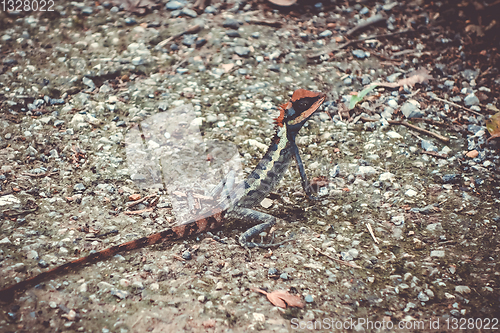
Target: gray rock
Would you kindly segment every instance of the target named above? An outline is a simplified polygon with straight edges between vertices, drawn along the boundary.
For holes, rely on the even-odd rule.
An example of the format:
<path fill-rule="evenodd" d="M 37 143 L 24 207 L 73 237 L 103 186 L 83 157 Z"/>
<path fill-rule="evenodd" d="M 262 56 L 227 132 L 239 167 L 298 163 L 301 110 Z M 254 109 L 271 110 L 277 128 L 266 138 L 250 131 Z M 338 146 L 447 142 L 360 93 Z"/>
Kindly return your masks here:
<path fill-rule="evenodd" d="M 111 295 L 118 297 L 116 298 L 124 299 L 128 297 L 129 295 L 130 294 L 126 291 L 117 289 L 112 289 L 110 293 L 111 293 Z"/>
<path fill-rule="evenodd" d="M 85 15 L 91 15 L 93 13 L 93 9 L 90 7 L 84 7 L 81 11 L 82 14 Z"/>
<path fill-rule="evenodd" d="M 174 10 L 178 10 L 184 7 L 184 4 L 178 1 L 169 1 L 165 6 L 166 9 L 169 10 L 173 11 Z"/>
<path fill-rule="evenodd" d="M 2 62 L 3 64 L 8 66 L 13 65 L 18 63 L 16 59 L 8 58 L 6 58 L 2 60 Z"/>
<path fill-rule="evenodd" d="M 353 261 L 354 259 L 352 255 L 348 252 L 343 252 L 339 253 L 341 254 L 341 259 L 345 261 Z"/>
<path fill-rule="evenodd" d="M 11 241 L 7 238 L 9 237 L 4 237 L 4 238 L 0 240 L 0 245 L 6 245 L 11 244 Z"/>
<path fill-rule="evenodd" d="M 417 297 L 421 302 L 425 302 L 429 301 L 429 299 L 428 295 L 423 292 L 420 292 Z"/>
<path fill-rule="evenodd" d="M 234 48 L 234 52 L 238 55 L 242 57 L 246 57 L 250 55 L 250 48 L 242 46 L 237 46 Z"/>
<path fill-rule="evenodd" d="M 195 18 L 197 17 L 197 13 L 193 10 L 188 8 L 183 8 L 181 11 L 181 15 L 185 15 L 190 17 Z"/>
<path fill-rule="evenodd" d="M 397 101 L 393 99 L 389 99 L 387 102 L 388 106 L 394 109 L 397 109 L 399 105 L 398 105 Z"/>
<path fill-rule="evenodd" d="M 183 38 L 182 44 L 186 46 L 192 46 L 195 42 L 197 38 L 197 35 L 189 34 L 185 34 Z"/>
<path fill-rule="evenodd" d="M 139 56 L 140 57 L 137 57 L 133 58 L 131 62 L 134 66 L 138 66 L 142 65 L 146 63 L 144 59 L 143 58 Z"/>
<path fill-rule="evenodd" d="M 355 259 L 358 258 L 359 255 L 359 251 L 357 249 L 353 248 L 348 250 L 349 254 Z"/>
<path fill-rule="evenodd" d="M 228 28 L 235 29 L 235 30 L 239 28 L 240 23 L 237 20 L 228 18 L 223 23 L 223 27 Z"/>
<path fill-rule="evenodd" d="M 479 105 L 479 100 L 475 95 L 474 93 L 471 93 L 464 98 L 464 102 L 465 106 L 468 106 Z"/>
<path fill-rule="evenodd" d="M 279 65 L 275 64 L 271 65 L 268 68 L 270 71 L 277 72 L 277 73 L 281 71 L 281 69 Z"/>
<path fill-rule="evenodd" d="M 464 285 L 460 285 L 455 287 L 455 291 L 460 293 L 463 294 L 467 294 L 471 292 L 471 291 L 470 287 Z"/>
<path fill-rule="evenodd" d="M 236 30 L 230 30 L 226 31 L 226 34 L 227 36 L 235 38 L 236 37 L 240 37 L 240 35 L 238 31 Z"/>
<path fill-rule="evenodd" d="M 447 80 L 444 82 L 444 86 L 445 86 L 449 89 L 451 89 L 454 85 L 455 82 L 451 80 Z"/>
<path fill-rule="evenodd" d="M 95 89 L 96 86 L 95 86 L 94 82 L 90 79 L 86 77 L 83 77 L 82 79 L 82 83 L 89 87 L 91 90 Z"/>
<path fill-rule="evenodd" d="M 353 50 L 352 53 L 356 58 L 362 59 L 366 57 L 365 51 L 364 50 L 356 49 L 357 50 Z"/>
<path fill-rule="evenodd" d="M 420 111 L 419 106 L 417 102 L 409 101 L 403 104 L 401 108 L 401 111 L 406 118 L 418 118 L 422 117 L 423 113 Z"/>
<path fill-rule="evenodd" d="M 6 195 L 0 196 L 0 207 L 4 207 L 16 205 L 19 205 L 21 202 L 16 196 L 10 194 Z"/>
<path fill-rule="evenodd" d="M 215 7 L 211 6 L 207 6 L 204 11 L 205 13 L 209 14 L 213 14 L 217 13 L 217 9 Z"/>
<path fill-rule="evenodd" d="M 445 174 L 442 178 L 443 182 L 446 183 L 456 183 L 458 180 L 458 175 L 456 174 Z"/>
<path fill-rule="evenodd" d="M 87 188 L 81 183 L 76 183 L 78 184 L 74 185 L 74 191 L 79 192 L 83 191 Z"/>
<path fill-rule="evenodd" d="M 49 103 L 47 104 L 52 105 L 58 105 L 65 104 L 65 103 L 64 99 L 51 99 L 53 98 L 49 99 Z"/>
<path fill-rule="evenodd" d="M 329 37 L 333 35 L 332 31 L 328 30 L 326 30 L 322 32 L 318 35 L 320 36 L 318 37 L 325 38 Z"/>
<path fill-rule="evenodd" d="M 136 22 L 135 18 L 131 17 L 127 17 L 126 19 L 125 17 L 125 24 L 129 26 L 137 24 L 137 20 Z"/>
<path fill-rule="evenodd" d="M 480 70 L 478 69 L 474 70 L 470 69 L 466 69 L 461 73 L 464 78 L 469 81 L 477 78 L 480 73 Z"/>
<path fill-rule="evenodd" d="M 200 38 L 202 39 L 197 39 L 195 43 L 195 47 L 198 48 L 199 48 L 206 44 L 207 42 L 208 41 L 204 38 Z"/>
<path fill-rule="evenodd" d="M 438 151 L 438 147 L 437 147 L 430 141 L 426 140 L 422 140 L 421 143 L 421 147 L 426 151 L 432 151 L 436 152 Z"/>
<path fill-rule="evenodd" d="M 445 256 L 445 251 L 443 250 L 433 250 L 432 252 L 431 250 L 430 256 L 432 257 L 436 257 L 441 258 Z"/>
<path fill-rule="evenodd" d="M 192 259 L 192 255 L 191 255 L 190 251 L 187 250 L 182 253 L 182 258 L 186 260 L 190 260 Z"/>
<path fill-rule="evenodd" d="M 402 74 L 403 73 L 395 73 L 387 77 L 387 81 L 392 83 L 397 81 L 398 79 Z"/>
<path fill-rule="evenodd" d="M 13 270 L 17 272 L 21 272 L 25 270 L 26 268 L 25 264 L 23 263 L 19 263 L 15 264 L 11 266 Z"/>

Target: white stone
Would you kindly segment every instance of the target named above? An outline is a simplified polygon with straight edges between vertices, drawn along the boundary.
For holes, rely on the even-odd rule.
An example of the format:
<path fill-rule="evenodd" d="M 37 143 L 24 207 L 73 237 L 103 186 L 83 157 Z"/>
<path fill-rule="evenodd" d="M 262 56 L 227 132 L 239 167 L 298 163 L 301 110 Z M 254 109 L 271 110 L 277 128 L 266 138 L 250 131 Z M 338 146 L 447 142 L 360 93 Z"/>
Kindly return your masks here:
<path fill-rule="evenodd" d="M 390 131 L 386 133 L 387 136 L 392 139 L 399 139 L 403 138 L 400 134 L 394 131 Z"/>
<path fill-rule="evenodd" d="M 5 195 L 0 197 L 0 207 L 9 206 L 19 204 L 22 202 L 13 195 L 9 194 L 10 195 Z"/>
<path fill-rule="evenodd" d="M 418 194 L 418 192 L 412 189 L 410 189 L 406 191 L 405 194 L 407 196 L 412 197 Z"/>

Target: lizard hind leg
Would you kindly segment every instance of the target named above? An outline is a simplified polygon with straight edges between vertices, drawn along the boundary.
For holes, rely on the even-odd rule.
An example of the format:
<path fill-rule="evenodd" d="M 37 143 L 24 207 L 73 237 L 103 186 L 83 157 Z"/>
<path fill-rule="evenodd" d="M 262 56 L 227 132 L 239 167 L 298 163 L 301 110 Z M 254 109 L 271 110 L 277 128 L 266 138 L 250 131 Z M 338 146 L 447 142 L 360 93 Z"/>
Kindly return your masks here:
<path fill-rule="evenodd" d="M 266 243 L 268 244 L 251 242 L 249 240 L 258 235 L 263 231 L 271 227 L 276 224 L 277 218 L 271 215 L 248 208 L 238 207 L 234 207 L 229 214 L 229 217 L 241 220 L 246 220 L 258 224 L 250 228 L 240 235 L 239 240 L 240 245 L 247 248 L 253 248 L 257 247 L 262 248 L 266 248 L 279 246 L 291 240 L 290 239 L 282 242 L 276 243 Z"/>

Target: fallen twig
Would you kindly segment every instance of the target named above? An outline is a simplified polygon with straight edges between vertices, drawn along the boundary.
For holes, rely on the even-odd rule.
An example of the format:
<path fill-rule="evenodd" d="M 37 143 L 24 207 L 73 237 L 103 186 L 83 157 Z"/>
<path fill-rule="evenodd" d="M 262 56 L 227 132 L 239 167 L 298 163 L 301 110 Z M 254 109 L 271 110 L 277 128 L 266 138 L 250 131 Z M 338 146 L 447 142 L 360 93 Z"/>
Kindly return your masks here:
<path fill-rule="evenodd" d="M 347 36 L 351 35 L 360 30 L 364 30 L 365 29 L 371 25 L 374 25 L 387 20 L 387 16 L 383 13 L 379 13 L 363 21 L 350 30 L 346 33 Z"/>
<path fill-rule="evenodd" d="M 36 208 L 32 209 L 24 210 L 19 210 L 19 211 L 11 209 L 7 209 L 1 212 L 3 215 L 11 217 L 20 215 L 25 214 L 31 213 L 36 211 Z"/>
<path fill-rule="evenodd" d="M 375 236 L 372 229 L 371 225 L 368 223 L 366 223 L 367 228 L 369 232 L 376 244 L 379 244 L 379 242 Z"/>
<path fill-rule="evenodd" d="M 246 22 L 250 24 L 263 25 L 279 28 L 282 26 L 282 23 L 278 21 L 270 21 L 266 19 L 261 20 L 257 19 L 251 19 L 247 21 Z"/>
<path fill-rule="evenodd" d="M 412 29 L 406 29 L 408 30 L 404 30 L 397 32 L 384 34 L 366 37 L 355 40 L 351 40 L 347 42 L 318 52 L 319 53 L 312 54 L 308 54 L 307 57 L 310 60 L 319 58 L 320 57 L 325 54 L 330 54 L 328 53 L 336 52 L 349 46 L 357 43 L 366 41 L 366 40 L 382 38 L 395 36 L 396 35 L 408 33 L 415 31 Z"/>
<path fill-rule="evenodd" d="M 153 211 L 153 208 L 146 208 L 146 209 L 135 211 L 124 211 L 124 214 L 129 215 L 137 215 L 141 214 L 145 212 Z"/>
<path fill-rule="evenodd" d="M 427 130 L 417 126 L 410 124 L 405 121 L 389 120 L 387 120 L 390 124 L 395 125 L 403 125 L 407 127 L 434 137 L 444 142 L 448 143 L 450 140 L 449 138 L 442 136 L 441 135 Z"/>
<path fill-rule="evenodd" d="M 362 267 L 355 264 L 335 258 L 325 253 L 324 253 L 320 250 L 319 249 L 312 246 L 312 248 L 318 252 L 319 253 L 340 264 L 348 266 L 354 268 L 362 268 Z"/>
<path fill-rule="evenodd" d="M 158 195 L 156 194 L 152 194 L 145 197 L 135 201 L 127 203 L 126 205 L 128 209 L 129 208 L 132 207 L 150 198 L 155 197 Z"/>
<path fill-rule="evenodd" d="M 190 27 L 186 30 L 182 32 L 172 36 L 158 43 L 155 47 L 156 51 L 157 50 L 161 48 L 173 40 L 184 35 L 185 34 L 192 34 L 196 33 L 201 29 L 200 25 L 196 25 Z"/>
<path fill-rule="evenodd" d="M 431 156 L 439 158 L 446 159 L 449 157 L 443 154 L 440 154 L 434 151 L 426 151 L 422 150 L 421 152 L 422 154 L 426 154 Z"/>
<path fill-rule="evenodd" d="M 434 99 L 448 104 L 456 107 L 461 108 L 467 111 L 480 116 L 482 116 L 484 115 L 471 109 L 456 103 L 440 98 L 436 96 L 434 96 L 430 98 L 433 99 Z"/>
<path fill-rule="evenodd" d="M 44 177 L 54 175 L 52 174 L 57 174 L 57 172 L 48 172 L 36 174 L 32 173 L 23 172 L 22 175 L 33 177 Z"/>

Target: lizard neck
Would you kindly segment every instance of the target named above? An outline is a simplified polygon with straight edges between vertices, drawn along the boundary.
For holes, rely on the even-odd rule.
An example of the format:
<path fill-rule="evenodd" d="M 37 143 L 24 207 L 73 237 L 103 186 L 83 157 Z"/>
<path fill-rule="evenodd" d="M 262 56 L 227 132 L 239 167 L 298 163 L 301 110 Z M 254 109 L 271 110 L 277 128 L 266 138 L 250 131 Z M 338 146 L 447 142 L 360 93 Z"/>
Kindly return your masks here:
<path fill-rule="evenodd" d="M 286 126 L 276 127 L 276 132 L 266 153 L 256 167 L 250 174 L 244 182 L 244 193 L 236 205 L 242 207 L 250 208 L 258 203 L 268 195 L 278 184 L 283 177 L 290 163 L 293 156 L 294 136 L 290 136 Z"/>

